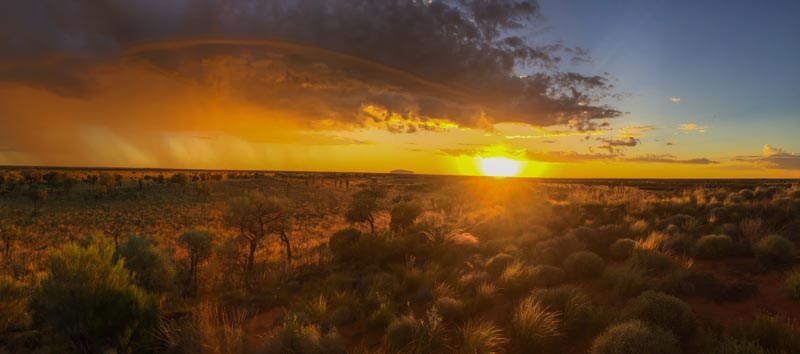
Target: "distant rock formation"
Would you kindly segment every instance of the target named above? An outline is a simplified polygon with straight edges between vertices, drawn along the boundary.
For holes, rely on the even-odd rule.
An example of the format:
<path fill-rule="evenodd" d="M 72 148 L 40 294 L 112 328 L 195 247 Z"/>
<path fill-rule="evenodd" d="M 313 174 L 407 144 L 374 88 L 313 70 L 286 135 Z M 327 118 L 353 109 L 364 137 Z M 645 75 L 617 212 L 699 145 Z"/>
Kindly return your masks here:
<path fill-rule="evenodd" d="M 408 170 L 396 169 L 398 170 L 393 170 L 389 172 L 392 174 L 398 174 L 409 175 L 414 174 L 414 172 L 409 170 Z"/>

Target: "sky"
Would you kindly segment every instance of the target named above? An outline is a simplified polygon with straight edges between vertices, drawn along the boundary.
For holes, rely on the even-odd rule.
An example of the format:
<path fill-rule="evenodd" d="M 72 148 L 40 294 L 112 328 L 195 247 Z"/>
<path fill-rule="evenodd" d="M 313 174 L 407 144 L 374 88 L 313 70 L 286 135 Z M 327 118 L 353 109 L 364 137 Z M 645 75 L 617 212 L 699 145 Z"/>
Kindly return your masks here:
<path fill-rule="evenodd" d="M 520 177 L 553 177 L 800 178 L 800 67 L 800 22 L 793 17 L 800 9 L 796 1 L 588 1 L 548 0 L 446 1 L 282 0 L 260 1 L 157 0 L 125 1 L 32 0 L 0 3 L 0 165 L 89 166 L 382 172 L 398 169 L 437 174 L 482 174 L 481 160 L 497 157 L 518 161 Z"/>

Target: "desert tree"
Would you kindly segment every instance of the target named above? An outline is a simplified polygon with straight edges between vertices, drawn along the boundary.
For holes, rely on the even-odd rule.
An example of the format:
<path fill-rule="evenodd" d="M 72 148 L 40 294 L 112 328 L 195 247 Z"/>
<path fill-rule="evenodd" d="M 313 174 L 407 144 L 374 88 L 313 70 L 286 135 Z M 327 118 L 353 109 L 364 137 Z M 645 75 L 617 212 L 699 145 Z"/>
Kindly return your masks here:
<path fill-rule="evenodd" d="M 249 248 L 246 268 L 249 273 L 254 265 L 255 253 L 260 242 L 269 235 L 274 233 L 279 235 L 287 251 L 287 257 L 291 261 L 291 245 L 288 235 L 291 225 L 291 215 L 288 198 L 273 196 L 268 196 L 259 191 L 249 191 L 242 196 L 230 200 L 225 217 L 225 221 L 229 226 L 237 228 L 241 237 L 247 240 Z"/>
<path fill-rule="evenodd" d="M 180 245 L 186 249 L 189 256 L 189 270 L 191 286 L 193 290 L 193 294 L 197 294 L 198 284 L 199 265 L 210 257 L 212 252 L 214 233 L 204 230 L 190 230 L 185 232 L 180 236 L 178 241 Z"/>
<path fill-rule="evenodd" d="M 422 211 L 420 205 L 412 201 L 401 201 L 394 205 L 390 212 L 391 219 L 390 223 L 390 227 L 392 231 L 401 236 L 403 236 L 420 215 Z"/>
<path fill-rule="evenodd" d="M 30 189 L 28 195 L 29 199 L 33 202 L 34 208 L 34 214 L 38 213 L 41 209 L 41 208 L 44 203 L 48 198 L 48 194 L 47 190 L 41 187 L 37 186 Z"/>
<path fill-rule="evenodd" d="M 351 203 L 345 215 L 347 221 L 352 223 L 369 222 L 371 233 L 374 234 L 375 230 L 375 215 L 379 208 L 378 201 L 383 196 L 383 192 L 376 188 L 372 188 L 363 189 L 355 193 Z"/>
<path fill-rule="evenodd" d="M 126 268 L 132 272 L 133 276 L 137 283 L 148 291 L 157 292 L 165 292 L 173 289 L 176 271 L 172 260 L 166 252 L 152 239 L 146 236 L 132 235 L 124 243 L 117 247 L 114 253 L 114 260 L 123 259 Z"/>

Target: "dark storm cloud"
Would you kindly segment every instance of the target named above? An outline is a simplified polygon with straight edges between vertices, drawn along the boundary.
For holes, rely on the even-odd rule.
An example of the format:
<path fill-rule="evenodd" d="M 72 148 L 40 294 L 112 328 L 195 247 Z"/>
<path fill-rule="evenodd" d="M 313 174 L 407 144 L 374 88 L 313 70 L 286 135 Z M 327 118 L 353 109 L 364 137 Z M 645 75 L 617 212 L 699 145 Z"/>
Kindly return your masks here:
<path fill-rule="evenodd" d="M 314 0 L 226 1 L 194 0 L 156 1 L 27 0 L 0 3 L 0 80 L 46 89 L 63 96 L 82 97 L 96 93 L 92 69 L 101 65 L 145 64 L 163 72 L 205 84 L 224 86 L 235 94 L 270 107 L 282 107 L 312 121 L 326 119 L 353 125 L 368 119 L 396 127 L 398 119 L 410 122 L 396 131 L 412 132 L 433 127 L 429 120 L 441 117 L 468 126 L 478 126 L 483 122 L 518 122 L 539 125 L 568 124 L 578 130 L 595 130 L 600 124 L 597 119 L 618 117 L 620 111 L 598 104 L 613 88 L 606 77 L 558 71 L 562 55 L 586 61 L 586 51 L 555 45 L 537 45 L 518 33 L 529 33 L 541 15 L 537 2 L 528 0 L 371 1 L 363 0 Z M 364 114 L 367 105 L 384 108 L 384 115 Z M 217 74 L 223 66 L 225 75 Z"/>

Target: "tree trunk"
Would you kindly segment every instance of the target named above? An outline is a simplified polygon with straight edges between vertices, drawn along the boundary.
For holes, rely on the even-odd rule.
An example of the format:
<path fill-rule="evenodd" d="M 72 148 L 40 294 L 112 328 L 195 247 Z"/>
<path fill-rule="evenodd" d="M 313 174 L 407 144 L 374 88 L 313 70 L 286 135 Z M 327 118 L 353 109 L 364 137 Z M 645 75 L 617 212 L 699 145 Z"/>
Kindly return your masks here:
<path fill-rule="evenodd" d="M 292 254 L 290 241 L 287 234 L 283 231 L 284 230 L 280 231 L 280 235 L 281 239 L 285 246 L 287 257 L 287 262 L 291 264 L 292 258 Z"/>
<path fill-rule="evenodd" d="M 374 219 L 372 216 L 369 216 L 368 219 L 371 229 L 371 234 L 373 234 L 374 236 L 375 232 Z"/>
<path fill-rule="evenodd" d="M 256 251 L 257 244 L 255 240 L 250 240 L 249 246 L 249 253 L 248 260 L 246 265 L 246 269 L 249 274 L 252 271 L 254 264 L 255 251 Z"/>

